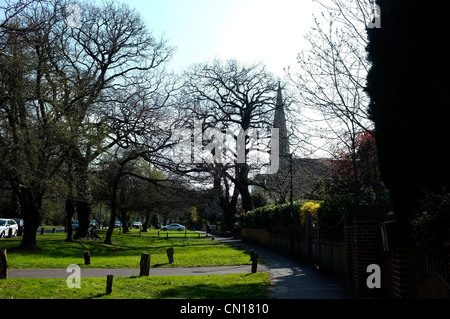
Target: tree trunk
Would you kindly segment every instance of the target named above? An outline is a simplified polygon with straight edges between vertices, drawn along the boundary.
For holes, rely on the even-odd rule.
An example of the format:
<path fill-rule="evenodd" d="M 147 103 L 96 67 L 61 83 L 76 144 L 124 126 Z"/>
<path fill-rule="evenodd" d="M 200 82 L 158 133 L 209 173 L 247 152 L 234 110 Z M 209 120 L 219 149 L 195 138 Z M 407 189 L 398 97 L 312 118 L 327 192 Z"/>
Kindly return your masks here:
<path fill-rule="evenodd" d="M 223 213 L 224 213 L 223 226 L 223 230 L 226 231 L 230 231 L 234 228 L 235 216 L 237 212 L 236 207 L 232 207 L 231 205 L 227 205 L 226 207 L 222 207 Z"/>
<path fill-rule="evenodd" d="M 72 219 L 74 215 L 75 211 L 75 205 L 74 201 L 70 198 L 67 198 L 66 201 L 65 205 L 66 215 L 66 238 L 65 242 L 73 242 L 73 234 Z"/>
<path fill-rule="evenodd" d="M 241 197 L 243 210 L 246 212 L 253 210 L 253 202 L 252 197 L 249 191 L 249 186 L 247 182 L 243 182 L 245 183 L 241 183 L 240 187 L 238 187 Z"/>
<path fill-rule="evenodd" d="M 42 202 L 42 194 L 37 194 L 30 189 L 25 188 L 21 188 L 18 192 L 18 196 L 23 217 L 25 226 L 23 231 L 23 235 L 22 240 L 20 245 L 20 249 L 31 250 L 37 249 L 36 240 L 36 235 L 37 231 L 40 221 L 40 213 Z"/>
<path fill-rule="evenodd" d="M 122 225 L 122 229 L 123 233 L 124 234 L 129 232 L 128 224 L 128 220 L 126 216 L 126 213 L 123 208 L 120 208 L 119 211 L 119 219 Z"/>
<path fill-rule="evenodd" d="M 245 164 L 237 164 L 236 171 L 236 179 L 235 186 L 238 190 L 241 196 L 242 201 L 242 205 L 245 212 L 247 212 L 253 209 L 253 202 L 249 189 L 248 173 L 249 169 L 248 164 L 244 163 Z"/>
<path fill-rule="evenodd" d="M 120 179 L 120 174 L 118 174 L 113 182 L 111 200 L 111 213 L 109 227 L 105 237 L 104 243 L 111 245 L 112 244 L 111 239 L 115 226 L 115 222 L 117 214 L 117 194 L 118 186 Z"/>
<path fill-rule="evenodd" d="M 78 220 L 79 222 L 79 226 L 76 233 L 74 237 L 74 239 L 86 238 L 90 238 L 89 228 L 90 224 L 90 223 L 89 219 L 92 213 L 92 206 L 90 202 L 89 201 L 81 200 L 77 200 L 76 203 Z"/>
<path fill-rule="evenodd" d="M 148 226 L 150 222 L 150 212 L 148 212 L 145 217 L 145 219 L 143 223 L 142 230 L 140 231 L 144 232 L 148 232 Z"/>

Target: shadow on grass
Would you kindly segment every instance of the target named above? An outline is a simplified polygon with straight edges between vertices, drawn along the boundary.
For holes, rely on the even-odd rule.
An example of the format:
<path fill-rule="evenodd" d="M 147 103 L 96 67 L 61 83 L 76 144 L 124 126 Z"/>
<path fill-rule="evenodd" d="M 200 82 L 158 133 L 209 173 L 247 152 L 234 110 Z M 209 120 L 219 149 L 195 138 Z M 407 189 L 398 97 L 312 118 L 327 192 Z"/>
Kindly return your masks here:
<path fill-rule="evenodd" d="M 162 267 L 167 265 L 171 265 L 170 264 L 168 261 L 167 263 L 163 263 L 153 264 L 152 263 L 151 268 L 155 268 Z"/>
<path fill-rule="evenodd" d="M 267 298 L 267 284 L 237 284 L 225 286 L 208 284 L 200 284 L 194 285 L 173 287 L 160 292 L 159 298 L 164 299 L 174 298 L 197 299 L 260 299 Z"/>
<path fill-rule="evenodd" d="M 97 294 L 87 298 L 85 299 L 96 299 L 101 298 L 107 295 L 106 293 L 99 293 Z"/>

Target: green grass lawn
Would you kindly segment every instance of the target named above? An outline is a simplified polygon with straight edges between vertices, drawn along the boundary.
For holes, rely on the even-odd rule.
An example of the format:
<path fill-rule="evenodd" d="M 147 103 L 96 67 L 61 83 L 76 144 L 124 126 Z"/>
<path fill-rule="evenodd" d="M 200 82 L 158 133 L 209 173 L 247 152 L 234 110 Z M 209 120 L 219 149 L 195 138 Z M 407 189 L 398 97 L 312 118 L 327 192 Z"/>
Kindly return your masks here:
<path fill-rule="evenodd" d="M 156 231 L 139 234 L 138 230 L 134 229 L 130 233 L 120 234 L 115 230 L 112 239 L 112 245 L 104 244 L 102 240 L 95 241 L 79 240 L 70 243 L 64 242 L 66 234 L 61 233 L 37 235 L 37 244 L 40 249 L 33 251 L 25 251 L 16 249 L 20 243 L 21 237 L 0 239 L 0 249 L 7 248 L 8 264 L 10 269 L 41 268 L 66 268 L 71 264 L 77 264 L 84 268 L 138 268 L 140 260 L 141 253 L 151 253 L 151 267 L 188 267 L 250 264 L 248 252 L 204 237 L 199 239 L 197 232 L 188 232 L 186 239 L 183 232 L 169 232 L 169 238 L 164 237 L 167 232 L 161 232 L 158 239 Z M 166 253 L 166 248 L 174 247 L 174 263 L 170 265 Z M 87 250 L 91 255 L 91 265 L 84 265 L 83 252 Z M 104 238 L 106 230 L 98 230 L 99 237 Z"/>
<path fill-rule="evenodd" d="M 141 253 L 151 253 L 151 267 L 185 267 L 250 264 L 248 252 L 204 237 L 199 239 L 197 232 L 188 232 L 186 239 L 183 232 L 170 232 L 168 240 L 162 231 L 159 238 L 157 232 L 139 233 L 138 229 L 124 235 L 115 230 L 112 239 L 113 245 L 105 245 L 102 240 L 96 241 L 79 240 L 69 243 L 64 242 L 66 233 L 37 235 L 38 251 L 25 251 L 17 249 L 20 243 L 21 237 L 0 239 L 0 249 L 7 249 L 8 265 L 10 269 L 29 268 L 66 268 L 71 264 L 77 264 L 84 268 L 139 268 Z M 112 295 L 105 295 L 106 278 L 81 278 L 81 288 L 67 288 L 67 278 L 10 278 L 0 281 L 0 299 L 34 299 L 38 298 L 53 299 L 123 299 L 160 298 L 164 299 L 177 298 L 181 299 L 216 298 L 265 298 L 270 279 L 268 273 L 185 276 L 115 277 Z M 174 247 L 174 264 L 169 264 L 165 250 Z M 91 251 L 91 265 L 84 265 L 83 251 Z M 107 230 L 101 230 L 97 233 L 103 238 Z"/>
<path fill-rule="evenodd" d="M 0 299 L 110 299 L 205 299 L 237 299 L 266 298 L 266 292 L 270 282 L 268 273 L 216 275 L 143 277 L 114 277 L 112 292 L 109 296 L 105 294 L 106 284 L 106 278 L 81 278 L 81 288 L 67 288 L 66 278 L 17 278 L 0 280 Z"/>

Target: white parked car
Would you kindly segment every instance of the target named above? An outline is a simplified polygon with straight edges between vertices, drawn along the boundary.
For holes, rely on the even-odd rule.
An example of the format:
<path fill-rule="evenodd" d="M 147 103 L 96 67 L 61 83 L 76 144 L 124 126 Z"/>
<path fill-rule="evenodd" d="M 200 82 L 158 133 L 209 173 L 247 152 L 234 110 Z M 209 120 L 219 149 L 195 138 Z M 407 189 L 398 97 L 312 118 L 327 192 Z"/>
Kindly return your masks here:
<path fill-rule="evenodd" d="M 135 228 L 141 228 L 142 226 L 142 222 L 138 221 L 136 221 L 132 223 L 132 227 Z"/>
<path fill-rule="evenodd" d="M 17 236 L 18 230 L 18 226 L 15 220 L 11 219 L 0 219 L 0 238 L 3 238 L 7 236 L 11 236 L 13 237 Z"/>
<path fill-rule="evenodd" d="M 173 223 L 165 226 L 161 226 L 161 229 L 164 231 L 168 231 L 175 230 L 180 231 L 185 230 L 185 226 L 182 225 L 177 223 Z"/>

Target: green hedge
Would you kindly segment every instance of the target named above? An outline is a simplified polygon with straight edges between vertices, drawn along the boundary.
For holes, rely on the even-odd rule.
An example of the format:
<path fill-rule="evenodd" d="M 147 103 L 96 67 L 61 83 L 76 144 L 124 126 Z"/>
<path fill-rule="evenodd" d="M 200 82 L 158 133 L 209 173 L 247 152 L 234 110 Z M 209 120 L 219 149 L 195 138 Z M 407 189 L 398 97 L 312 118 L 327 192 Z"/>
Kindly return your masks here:
<path fill-rule="evenodd" d="M 295 233 L 301 233 L 304 228 L 305 209 L 311 213 L 313 223 L 319 227 L 321 238 L 332 240 L 343 240 L 344 220 L 352 220 L 354 213 L 360 211 L 354 207 L 368 207 L 372 205 L 366 202 L 362 197 L 354 196 L 341 196 L 321 201 L 304 199 L 302 200 L 297 200 L 293 202 L 293 219 L 291 215 L 290 203 L 279 205 L 269 205 L 260 207 L 245 214 L 241 215 L 239 222 L 241 227 L 265 229 L 274 234 L 287 234 L 291 231 L 293 222 Z M 320 205 L 317 209 L 317 205 L 312 205 L 312 203 Z"/>
<path fill-rule="evenodd" d="M 292 205 L 293 211 L 292 218 L 291 215 L 291 206 L 289 203 L 280 205 L 269 205 L 258 208 L 240 216 L 240 223 L 242 227 L 265 229 L 275 233 L 289 231 L 294 223 L 294 228 L 299 229 L 304 226 L 302 222 L 305 219 L 301 217 L 300 209 L 304 204 L 313 202 L 321 204 L 319 201 L 303 200 L 295 200 Z"/>

